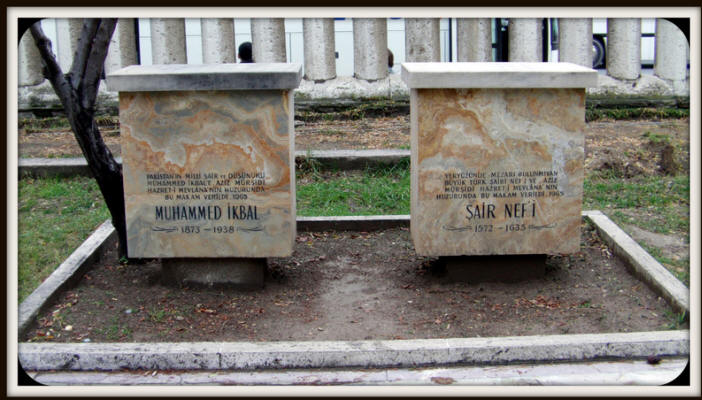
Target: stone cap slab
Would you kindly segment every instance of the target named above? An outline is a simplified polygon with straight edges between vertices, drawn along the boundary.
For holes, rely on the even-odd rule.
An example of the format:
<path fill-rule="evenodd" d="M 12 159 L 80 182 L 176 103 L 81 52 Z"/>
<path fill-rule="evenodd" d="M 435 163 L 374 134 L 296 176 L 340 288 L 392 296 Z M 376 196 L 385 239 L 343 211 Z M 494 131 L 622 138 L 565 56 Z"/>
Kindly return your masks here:
<path fill-rule="evenodd" d="M 583 88 L 597 86 L 597 74 L 595 70 L 571 63 L 521 62 L 468 62 L 450 63 L 428 62 L 426 63 L 402 63 L 402 79 L 410 89 L 429 88 Z"/>
<path fill-rule="evenodd" d="M 106 78 L 108 90 L 124 92 L 163 91 L 231 90 L 266 90 L 293 89 L 299 86 L 302 75 L 302 68 L 300 63 L 247 63 L 243 64 L 202 64 L 198 65 L 180 64 L 154 65 L 132 65 L 109 74 Z"/>

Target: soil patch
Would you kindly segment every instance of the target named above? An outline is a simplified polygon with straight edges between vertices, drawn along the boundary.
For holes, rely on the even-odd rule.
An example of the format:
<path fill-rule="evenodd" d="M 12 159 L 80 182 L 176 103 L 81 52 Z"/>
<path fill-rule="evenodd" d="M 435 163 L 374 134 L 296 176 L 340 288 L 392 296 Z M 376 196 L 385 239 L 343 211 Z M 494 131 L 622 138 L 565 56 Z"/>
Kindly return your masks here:
<path fill-rule="evenodd" d="M 413 251 L 408 228 L 401 228 L 372 232 L 327 232 L 298 234 L 293 257 L 270 259 L 265 288 L 254 293 L 215 288 L 172 288 L 159 284 L 160 262 L 155 260 L 135 265 L 120 265 L 116 260 L 115 250 L 112 245 L 74 289 L 61 294 L 57 302 L 37 318 L 35 324 L 21 340 L 64 342 L 129 342 L 366 340 L 533 335 L 646 331 L 686 328 L 675 324 L 668 304 L 630 274 L 621 260 L 614 256 L 588 224 L 583 223 L 581 252 L 571 256 L 549 256 L 545 275 L 515 283 L 493 282 L 474 283 L 449 281 L 440 259 L 417 256 Z"/>
<path fill-rule="evenodd" d="M 63 130 L 61 131 L 29 132 L 20 128 L 18 138 L 18 154 L 20 158 L 60 158 L 83 157 L 81 150 L 72 132 Z M 102 131 L 102 136 L 104 141 L 114 156 L 121 156 L 120 138 L 118 129 L 107 132 Z"/>
<path fill-rule="evenodd" d="M 295 127 L 295 145 L 297 150 L 327 150 L 350 149 L 358 150 L 369 149 L 409 148 L 410 142 L 410 136 L 409 115 L 390 117 L 366 118 L 356 120 L 321 120 L 313 122 L 304 122 Z"/>
<path fill-rule="evenodd" d="M 689 174 L 689 119 L 674 119 L 657 121 L 599 121 L 587 123 L 586 132 L 585 155 L 585 171 L 602 170 L 611 170 L 616 174 L 623 177 L 629 178 L 639 175 L 659 175 L 679 173 Z"/>
<path fill-rule="evenodd" d="M 678 235 L 670 234 L 661 234 L 642 229 L 634 225 L 627 225 L 623 226 L 636 242 L 644 243 L 649 246 L 658 248 L 661 252 L 661 256 L 677 261 L 680 257 L 680 255 L 689 255 L 689 243 L 686 242 L 685 238 Z"/>

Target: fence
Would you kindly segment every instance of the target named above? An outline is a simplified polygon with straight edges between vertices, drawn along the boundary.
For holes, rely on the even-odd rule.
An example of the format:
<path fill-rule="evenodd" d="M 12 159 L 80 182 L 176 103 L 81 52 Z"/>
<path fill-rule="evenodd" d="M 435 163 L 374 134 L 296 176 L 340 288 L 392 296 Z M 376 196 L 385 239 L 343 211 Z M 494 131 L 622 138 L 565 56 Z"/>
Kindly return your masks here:
<path fill-rule="evenodd" d="M 237 46 L 244 41 L 252 41 L 254 62 L 299 62 L 303 64 L 304 80 L 316 83 L 322 83 L 349 74 L 356 80 L 371 82 L 382 80 L 398 70 L 400 62 L 461 62 L 484 61 L 533 62 L 550 61 L 570 62 L 590 67 L 593 63 L 593 20 L 588 18 L 562 18 L 557 20 L 557 30 L 542 28 L 553 25 L 554 20 L 535 18 L 494 19 L 488 18 L 465 19 L 411 18 L 362 18 L 344 19 L 322 18 L 286 19 L 281 18 L 215 19 L 152 18 L 148 19 L 119 19 L 105 65 L 105 73 L 133 64 L 212 63 L 237 63 Z M 612 18 L 606 20 L 606 74 L 615 80 L 630 81 L 638 79 L 642 74 L 641 60 L 642 20 L 638 18 Z M 679 85 L 687 79 L 689 46 L 684 34 L 672 23 L 664 19 L 655 19 L 655 45 L 654 75 L 672 85 Z M 48 19 L 42 21 L 42 26 L 53 39 L 54 48 L 63 69 L 68 70 L 82 25 L 82 19 Z M 20 41 L 19 62 L 19 86 L 34 86 L 43 83 L 40 57 L 28 33 Z M 395 68 L 388 68 L 388 49 L 394 53 Z M 551 43 L 556 43 L 559 51 L 554 55 Z"/>

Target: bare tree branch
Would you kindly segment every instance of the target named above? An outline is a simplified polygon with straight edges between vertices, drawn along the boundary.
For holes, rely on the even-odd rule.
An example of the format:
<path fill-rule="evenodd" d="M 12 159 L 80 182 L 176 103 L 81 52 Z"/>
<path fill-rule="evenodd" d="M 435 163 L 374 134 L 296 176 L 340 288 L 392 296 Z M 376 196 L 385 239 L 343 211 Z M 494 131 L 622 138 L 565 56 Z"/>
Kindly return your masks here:
<path fill-rule="evenodd" d="M 116 19 L 100 20 L 85 20 L 74 58 L 70 74 L 63 73 L 51 49 L 51 42 L 44 34 L 39 23 L 30 28 L 43 61 L 45 77 L 50 81 L 63 106 L 75 137 L 104 198 L 106 204 L 112 216 L 112 222 L 118 234 L 120 255 L 127 256 L 125 212 L 121 165 L 117 163 L 108 147 L 105 145 L 94 117 L 95 103 L 100 82 L 100 78 L 112 35 L 116 25 Z"/>
<path fill-rule="evenodd" d="M 85 73 L 87 61 L 90 55 L 92 49 L 93 39 L 99 25 L 99 19 L 85 19 L 83 25 L 74 56 L 73 62 L 69 74 L 69 79 L 73 88 L 78 91 L 81 80 Z"/>
<path fill-rule="evenodd" d="M 68 120 L 83 154 L 87 154 L 89 146 L 86 140 L 80 135 L 76 133 L 80 129 L 76 124 L 77 110 L 71 105 L 75 103 L 76 98 L 76 94 L 69 79 L 64 74 L 54 54 L 51 49 L 51 41 L 45 35 L 39 22 L 29 27 L 42 58 L 43 70 L 44 77 L 50 82 L 61 102 L 67 115 Z"/>
<path fill-rule="evenodd" d="M 81 81 L 83 85 L 80 90 L 83 98 L 83 105 L 86 109 L 92 107 L 95 103 L 100 83 L 100 79 L 109 48 L 110 40 L 116 27 L 117 19 L 103 19 L 100 23 L 94 38 L 89 56 L 86 62 L 85 72 L 82 77 Z"/>
<path fill-rule="evenodd" d="M 42 58 L 43 67 L 42 71 L 45 77 L 49 80 L 62 103 L 66 103 L 71 98 L 71 88 L 69 83 L 67 82 L 54 54 L 51 49 L 51 41 L 44 33 L 39 22 L 34 24 L 29 28 Z"/>

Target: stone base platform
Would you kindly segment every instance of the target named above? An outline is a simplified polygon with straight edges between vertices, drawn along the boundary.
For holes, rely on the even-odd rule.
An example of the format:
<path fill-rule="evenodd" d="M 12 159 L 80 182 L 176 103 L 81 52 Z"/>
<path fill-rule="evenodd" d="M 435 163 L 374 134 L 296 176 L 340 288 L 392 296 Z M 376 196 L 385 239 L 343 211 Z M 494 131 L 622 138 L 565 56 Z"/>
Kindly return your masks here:
<path fill-rule="evenodd" d="M 547 256 L 540 254 L 535 255 L 500 255 L 478 256 L 454 256 L 440 257 L 446 268 L 448 278 L 453 281 L 474 283 L 495 281 L 508 282 L 514 282 L 538 278 L 545 275 Z"/>
<path fill-rule="evenodd" d="M 265 274 L 267 267 L 267 258 L 163 258 L 162 263 L 162 279 L 165 284 L 171 285 L 232 287 L 244 290 L 254 290 L 263 288 Z"/>

